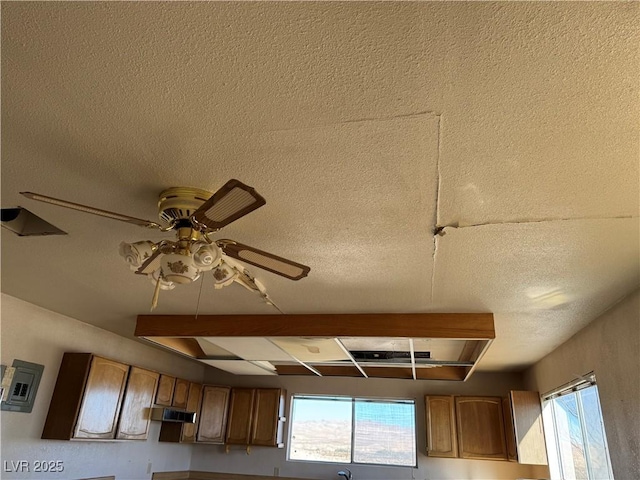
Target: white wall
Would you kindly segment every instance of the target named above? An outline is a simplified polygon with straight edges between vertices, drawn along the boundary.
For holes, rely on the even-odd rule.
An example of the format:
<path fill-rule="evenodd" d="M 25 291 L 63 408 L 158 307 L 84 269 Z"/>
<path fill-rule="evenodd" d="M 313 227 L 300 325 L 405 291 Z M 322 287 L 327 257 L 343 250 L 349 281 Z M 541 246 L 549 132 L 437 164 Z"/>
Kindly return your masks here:
<path fill-rule="evenodd" d="M 32 414 L 1 411 L 2 469 L 5 461 L 10 462 L 24 460 L 31 462 L 45 460 L 62 461 L 65 469 L 61 474 L 0 472 L 1 479 L 74 479 L 115 474 L 119 480 L 150 479 L 151 475 L 147 473 L 148 464 L 152 463 L 152 471 L 189 470 L 192 448 L 186 445 L 158 443 L 159 423 L 152 421 L 148 441 L 99 442 L 40 440 L 63 353 L 67 351 L 93 353 L 126 363 L 168 373 L 195 381 L 202 381 L 205 367 L 194 362 L 55 313 L 6 295 L 1 295 L 1 363 L 10 366 L 15 358 L 44 365 L 45 369 Z"/>
<path fill-rule="evenodd" d="M 524 373 L 527 387 L 545 393 L 573 380 L 579 376 L 594 371 L 596 375 L 603 416 L 614 476 L 618 479 L 638 478 L 640 470 L 640 291 L 636 291 L 601 316 Z"/>
<path fill-rule="evenodd" d="M 505 396 L 510 389 L 522 389 L 522 377 L 518 374 L 475 374 L 466 382 L 426 381 L 413 381 L 388 379 L 326 378 L 297 376 L 285 377 L 241 377 L 208 371 L 204 380 L 208 383 L 237 386 L 266 387 L 272 386 L 286 388 L 289 395 L 295 393 L 318 394 L 339 394 L 355 396 L 414 398 L 417 406 L 418 468 L 369 466 L 291 462 L 286 460 L 286 449 L 254 447 L 248 456 L 241 447 L 232 448 L 229 454 L 224 453 L 223 447 L 210 445 L 194 445 L 191 470 L 274 475 L 274 468 L 278 468 L 280 476 L 323 479 L 338 479 L 336 472 L 343 468 L 350 468 L 356 480 L 429 479 L 494 479 L 541 478 L 548 476 L 548 468 L 520 465 L 508 462 L 492 461 L 430 458 L 425 456 L 426 445 L 424 395 L 429 394 L 489 395 Z"/>

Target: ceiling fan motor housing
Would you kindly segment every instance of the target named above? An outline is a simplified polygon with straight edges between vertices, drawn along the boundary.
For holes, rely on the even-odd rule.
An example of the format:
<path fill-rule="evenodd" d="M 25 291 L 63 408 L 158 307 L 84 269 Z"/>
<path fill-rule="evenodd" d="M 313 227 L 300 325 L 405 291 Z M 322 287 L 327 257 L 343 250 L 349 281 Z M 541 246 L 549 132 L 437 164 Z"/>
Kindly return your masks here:
<path fill-rule="evenodd" d="M 169 224 L 174 224 L 182 220 L 189 220 L 196 210 L 208 199 L 212 196 L 212 192 L 201 189 L 190 187 L 172 187 L 160 193 L 158 205 L 159 215 L 160 219 Z"/>

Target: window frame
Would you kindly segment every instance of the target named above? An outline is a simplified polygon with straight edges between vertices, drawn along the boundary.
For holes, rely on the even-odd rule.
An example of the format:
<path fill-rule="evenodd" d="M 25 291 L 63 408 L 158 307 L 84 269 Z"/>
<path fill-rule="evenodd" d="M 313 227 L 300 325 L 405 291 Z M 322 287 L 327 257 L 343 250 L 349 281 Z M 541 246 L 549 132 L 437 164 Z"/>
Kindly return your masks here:
<path fill-rule="evenodd" d="M 378 467 L 413 468 L 418 468 L 418 441 L 416 406 L 416 402 L 415 398 L 394 397 L 373 397 L 342 395 L 320 394 L 292 394 L 290 398 L 289 418 L 291 419 L 287 437 L 287 441 L 286 461 L 294 462 L 319 464 L 328 465 L 358 465 Z M 409 404 L 413 406 L 413 431 L 414 461 L 413 465 L 379 463 L 359 462 L 354 461 L 355 425 L 356 424 L 355 413 L 356 401 L 378 403 L 388 403 Z M 341 401 L 350 401 L 351 405 L 351 409 L 350 462 L 329 461 L 319 460 L 291 459 L 292 438 L 294 421 L 293 413 L 294 409 L 294 402 L 296 398 L 303 399 Z"/>
<path fill-rule="evenodd" d="M 584 411 L 583 401 L 580 391 L 595 387 L 595 398 L 600 416 L 600 424 L 603 443 L 603 449 L 610 480 L 614 479 L 613 472 L 599 394 L 594 373 L 592 372 L 581 377 L 577 380 L 564 385 L 541 396 L 543 413 L 543 423 L 545 431 L 546 444 L 551 478 L 555 480 L 569 480 L 574 476 L 567 476 L 567 464 L 563 462 L 564 456 L 559 436 L 558 417 L 556 413 L 557 404 L 556 400 L 560 397 L 573 394 L 576 402 L 576 413 L 580 428 L 580 435 L 583 446 L 583 452 L 587 474 L 587 480 L 597 480 L 593 473 L 593 467 L 589 450 L 590 443 L 588 439 L 587 426 Z"/>

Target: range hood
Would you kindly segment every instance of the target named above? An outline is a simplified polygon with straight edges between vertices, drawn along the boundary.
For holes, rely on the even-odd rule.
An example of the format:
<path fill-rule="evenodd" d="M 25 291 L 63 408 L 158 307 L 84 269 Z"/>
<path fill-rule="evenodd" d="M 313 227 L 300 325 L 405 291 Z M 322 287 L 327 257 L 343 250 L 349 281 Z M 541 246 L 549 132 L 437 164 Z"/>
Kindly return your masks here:
<path fill-rule="evenodd" d="M 196 423 L 196 412 L 189 412 L 182 410 L 160 407 L 150 408 L 151 411 L 150 416 L 151 420 L 158 421 L 180 423 Z"/>
<path fill-rule="evenodd" d="M 200 315 L 196 317 L 184 315 L 138 315 L 135 335 L 172 351 L 236 375 L 305 375 L 465 381 L 470 376 L 495 337 L 493 313 L 420 313 L 416 314 L 274 315 Z"/>

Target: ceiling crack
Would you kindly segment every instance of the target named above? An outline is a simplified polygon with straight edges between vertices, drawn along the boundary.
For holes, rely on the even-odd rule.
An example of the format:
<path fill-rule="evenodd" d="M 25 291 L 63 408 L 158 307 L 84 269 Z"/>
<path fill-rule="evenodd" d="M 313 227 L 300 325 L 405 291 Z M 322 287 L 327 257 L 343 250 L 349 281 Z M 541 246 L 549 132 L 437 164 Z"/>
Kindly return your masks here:
<path fill-rule="evenodd" d="M 436 114 L 437 120 L 437 143 L 436 166 L 436 180 L 435 201 L 435 205 L 433 223 L 437 231 L 440 218 L 439 212 L 441 177 L 440 169 L 441 143 L 442 114 Z M 433 242 L 432 267 L 430 300 L 429 304 L 433 304 L 435 278 L 436 256 L 438 243 L 437 240 L 437 235 L 434 235 Z"/>
<path fill-rule="evenodd" d="M 456 222 L 448 225 L 436 225 L 434 232 L 434 237 L 446 235 L 446 229 L 461 229 L 486 226 L 499 225 L 510 225 L 536 223 L 545 223 L 571 221 L 586 220 L 605 220 L 628 219 L 638 219 L 640 217 L 635 215 L 626 215 L 624 216 L 603 217 L 601 216 L 589 216 L 565 218 L 551 218 L 535 219 L 513 220 L 501 222 L 486 222 L 474 224 L 460 225 Z"/>
<path fill-rule="evenodd" d="M 431 287 L 430 299 L 429 303 L 432 304 L 433 302 L 434 293 L 435 273 L 436 261 L 436 257 L 438 242 L 438 236 L 434 234 L 433 240 L 433 244 L 432 264 Z"/>
<path fill-rule="evenodd" d="M 417 117 L 428 115 L 432 115 L 438 118 L 439 121 L 441 114 L 434 111 L 426 110 L 417 112 L 387 116 L 350 119 L 327 123 L 322 123 L 305 126 L 277 129 L 265 130 L 269 133 L 293 131 L 301 131 L 338 125 L 344 125 L 353 123 L 376 122 L 382 122 Z"/>
<path fill-rule="evenodd" d="M 339 124 L 343 124 L 364 122 L 385 121 L 415 117 L 427 115 L 432 115 L 438 118 L 438 130 L 439 128 L 439 123 L 441 114 L 437 112 L 433 111 L 426 110 L 412 113 L 402 114 L 385 117 L 376 117 L 356 119 L 346 120 L 337 123 Z"/>

